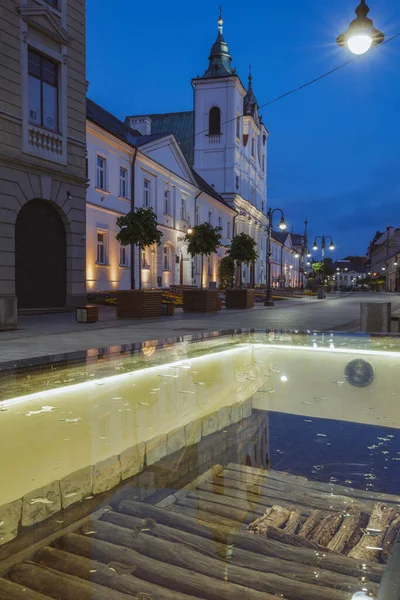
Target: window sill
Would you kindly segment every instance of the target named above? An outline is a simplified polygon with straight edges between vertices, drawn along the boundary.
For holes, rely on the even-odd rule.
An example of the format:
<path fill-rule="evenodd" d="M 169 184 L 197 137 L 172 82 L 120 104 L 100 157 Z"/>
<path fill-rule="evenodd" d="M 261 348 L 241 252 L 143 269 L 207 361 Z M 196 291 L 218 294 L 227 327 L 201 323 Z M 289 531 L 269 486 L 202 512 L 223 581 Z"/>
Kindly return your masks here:
<path fill-rule="evenodd" d="M 144 270 L 150 271 L 150 266 L 142 266 L 141 269 Z"/>
<path fill-rule="evenodd" d="M 118 199 L 122 201 L 129 202 L 130 202 L 130 199 L 128 197 L 122 196 L 118 196 Z"/>
<path fill-rule="evenodd" d="M 120 263 L 119 268 L 122 269 L 129 269 L 129 265 L 121 265 Z"/>
<path fill-rule="evenodd" d="M 100 193 L 104 195 L 110 195 L 111 193 L 110 191 L 100 188 L 96 187 L 95 190 Z"/>
<path fill-rule="evenodd" d="M 171 269 L 169 268 L 167 269 L 163 269 L 163 273 L 164 272 L 170 273 L 171 271 Z"/>
<path fill-rule="evenodd" d="M 220 137 L 224 134 L 220 133 L 210 133 L 206 134 L 206 137 Z"/>
<path fill-rule="evenodd" d="M 96 262 L 95 265 L 98 267 L 105 267 L 109 268 L 111 266 L 107 263 L 100 263 Z"/>

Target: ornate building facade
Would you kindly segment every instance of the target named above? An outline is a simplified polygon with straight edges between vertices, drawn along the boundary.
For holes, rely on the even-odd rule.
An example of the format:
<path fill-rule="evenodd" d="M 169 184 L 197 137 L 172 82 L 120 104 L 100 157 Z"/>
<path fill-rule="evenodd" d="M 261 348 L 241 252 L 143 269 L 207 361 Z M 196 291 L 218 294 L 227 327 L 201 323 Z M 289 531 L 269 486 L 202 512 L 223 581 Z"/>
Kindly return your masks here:
<path fill-rule="evenodd" d="M 86 91 L 85 62 L 85 0 L 7 0 L 2 6 L 2 16 L 0 28 L 3 50 L 0 56 L 0 69 L 3 91 L 0 100 L 0 125 L 2 133 L 0 144 L 0 245 L 0 329 L 13 328 L 17 322 L 17 309 L 40 310 L 70 308 L 85 300 L 85 202 L 86 180 L 85 155 L 86 151 L 84 106 Z"/>

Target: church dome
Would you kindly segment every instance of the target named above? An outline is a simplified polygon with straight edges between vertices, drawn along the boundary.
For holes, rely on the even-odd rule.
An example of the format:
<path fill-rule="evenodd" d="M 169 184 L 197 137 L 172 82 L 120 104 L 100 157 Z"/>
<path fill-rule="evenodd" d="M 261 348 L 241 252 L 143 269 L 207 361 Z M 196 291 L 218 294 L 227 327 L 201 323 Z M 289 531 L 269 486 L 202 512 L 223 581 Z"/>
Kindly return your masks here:
<path fill-rule="evenodd" d="M 228 45 L 223 36 L 223 27 L 222 10 L 218 22 L 218 35 L 216 40 L 212 47 L 209 59 L 209 65 L 202 78 L 219 77 L 234 75 L 236 71 L 232 67 L 232 58 L 230 54 Z"/>

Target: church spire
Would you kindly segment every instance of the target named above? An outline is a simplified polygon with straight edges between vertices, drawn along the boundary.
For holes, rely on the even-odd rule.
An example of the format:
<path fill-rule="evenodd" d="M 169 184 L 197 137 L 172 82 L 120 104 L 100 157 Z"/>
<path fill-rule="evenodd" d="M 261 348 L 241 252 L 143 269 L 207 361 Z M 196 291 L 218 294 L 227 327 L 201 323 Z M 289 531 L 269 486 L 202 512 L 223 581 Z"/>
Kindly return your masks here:
<path fill-rule="evenodd" d="M 249 64 L 248 88 L 246 95 L 244 98 L 244 115 L 249 115 L 255 117 L 257 113 L 258 109 L 258 105 L 257 100 L 254 94 L 252 86 L 252 68 Z"/>
<path fill-rule="evenodd" d="M 224 23 L 222 13 L 222 5 L 220 8 L 220 13 L 218 21 L 218 36 L 211 50 L 209 58 L 209 64 L 208 68 L 202 78 L 230 76 L 235 74 L 235 69 L 232 68 L 232 58 L 230 54 L 228 45 L 225 40 L 223 34 L 223 25 Z"/>

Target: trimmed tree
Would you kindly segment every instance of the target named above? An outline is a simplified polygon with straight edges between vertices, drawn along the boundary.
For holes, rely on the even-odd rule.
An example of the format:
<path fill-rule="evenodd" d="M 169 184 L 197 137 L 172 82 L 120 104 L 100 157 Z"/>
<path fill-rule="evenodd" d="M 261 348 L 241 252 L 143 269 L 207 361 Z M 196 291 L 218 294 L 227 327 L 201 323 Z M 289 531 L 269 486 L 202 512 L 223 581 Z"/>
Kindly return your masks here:
<path fill-rule="evenodd" d="M 201 283 L 200 288 L 203 289 L 203 270 L 204 256 L 210 256 L 216 253 L 221 244 L 221 228 L 213 226 L 207 222 L 205 222 L 192 228 L 192 232 L 185 235 L 183 239 L 187 244 L 189 253 L 192 257 L 201 256 Z"/>
<path fill-rule="evenodd" d="M 155 244 L 161 245 L 163 234 L 157 227 L 157 218 L 152 208 L 143 208 L 142 207 L 131 210 L 127 215 L 117 218 L 117 224 L 120 230 L 115 238 L 124 246 L 131 245 L 131 247 L 139 246 L 139 291 L 142 286 L 141 269 L 141 255 L 142 249 Z M 131 288 L 135 290 L 134 279 L 131 282 Z"/>
<path fill-rule="evenodd" d="M 256 250 L 257 244 L 251 236 L 245 233 L 241 233 L 234 236 L 232 240 L 231 246 L 228 252 L 233 261 L 240 267 L 239 287 L 242 288 L 242 265 L 245 264 L 248 266 L 256 261 L 258 257 L 258 254 Z"/>
<path fill-rule="evenodd" d="M 219 280 L 220 284 L 220 289 L 226 290 L 234 288 L 234 273 L 235 263 L 232 257 L 226 255 L 220 262 L 218 273 Z"/>

